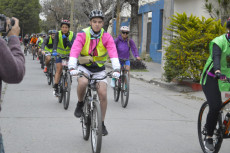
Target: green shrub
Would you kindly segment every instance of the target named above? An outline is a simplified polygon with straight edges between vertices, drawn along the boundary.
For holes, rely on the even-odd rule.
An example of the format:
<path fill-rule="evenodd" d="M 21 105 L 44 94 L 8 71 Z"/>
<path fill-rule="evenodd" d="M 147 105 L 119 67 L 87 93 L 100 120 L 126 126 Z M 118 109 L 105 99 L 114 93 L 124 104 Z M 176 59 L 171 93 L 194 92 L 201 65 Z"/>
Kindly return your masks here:
<path fill-rule="evenodd" d="M 166 78 L 169 83 L 173 79 L 181 80 L 186 79 L 191 79 L 197 82 L 200 80 L 200 76 L 203 70 L 203 68 L 209 55 L 209 42 L 216 37 L 226 32 L 225 24 L 223 27 L 220 20 L 216 21 L 211 18 L 205 19 L 204 17 L 200 18 L 192 15 L 189 17 L 187 17 L 186 13 L 180 14 L 176 13 L 171 20 L 170 27 L 169 25 L 168 30 L 173 32 L 173 36 L 169 41 L 169 46 L 164 50 L 166 51 L 165 56 L 165 64 L 164 68 L 165 72 L 164 74 Z"/>

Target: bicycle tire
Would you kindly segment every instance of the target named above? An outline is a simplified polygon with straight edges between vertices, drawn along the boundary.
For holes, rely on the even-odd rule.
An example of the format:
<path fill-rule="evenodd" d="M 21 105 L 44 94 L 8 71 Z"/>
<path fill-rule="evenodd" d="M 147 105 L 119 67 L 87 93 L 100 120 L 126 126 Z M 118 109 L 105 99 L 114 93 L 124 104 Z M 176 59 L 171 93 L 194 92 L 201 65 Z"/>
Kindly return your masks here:
<path fill-rule="evenodd" d="M 117 102 L 118 102 L 120 94 L 120 84 L 118 79 L 116 79 L 115 82 L 115 87 L 113 88 L 114 92 L 114 101 Z"/>
<path fill-rule="evenodd" d="M 122 83 L 121 87 L 122 85 L 121 94 L 121 104 L 123 108 L 126 108 L 127 104 L 128 106 L 129 94 L 129 81 L 128 74 L 124 74 L 122 77 Z"/>
<path fill-rule="evenodd" d="M 69 105 L 70 98 L 71 88 L 71 78 L 70 73 L 67 72 L 65 76 L 64 81 L 63 88 L 64 86 L 63 95 L 64 93 L 63 100 L 63 105 L 65 110 L 67 110 Z"/>
<path fill-rule="evenodd" d="M 91 122 L 89 112 L 89 107 L 88 102 L 85 97 L 83 109 L 82 122 L 82 127 L 83 139 L 87 141 L 89 139 L 90 133 L 90 128 Z M 87 114 L 89 115 L 86 115 Z"/>
<path fill-rule="evenodd" d="M 51 83 L 53 87 L 54 84 L 55 77 L 56 71 L 56 67 L 54 63 L 54 60 L 52 63 L 52 82 Z"/>
<path fill-rule="evenodd" d="M 94 101 L 93 104 L 93 110 L 91 112 L 91 145 L 93 153 L 100 153 L 101 149 L 102 139 L 102 120 L 101 109 L 100 105 L 98 101 Z"/>
<path fill-rule="evenodd" d="M 51 64 L 49 68 L 47 73 L 47 77 L 48 85 L 54 84 L 53 83 L 53 72 L 52 74 L 53 69 L 53 65 Z"/>
<path fill-rule="evenodd" d="M 205 129 L 205 124 L 203 126 L 202 123 L 207 123 L 206 122 L 207 115 L 206 117 L 204 114 L 205 109 L 208 113 L 207 108 L 208 110 L 208 102 L 204 102 L 201 107 L 199 112 L 198 119 L 198 135 L 199 141 L 201 148 L 204 153 L 210 153 L 210 151 L 209 151 L 205 148 L 204 141 L 205 137 L 206 138 L 207 134 L 206 127 Z M 220 125 L 222 125 L 222 120 L 221 115 L 219 115 L 217 123 L 217 127 L 218 127 L 214 132 L 213 138 L 215 138 L 214 143 L 215 141 L 215 151 L 212 153 L 218 153 L 221 147 L 222 141 L 223 141 L 223 137 L 222 130 Z"/>
<path fill-rule="evenodd" d="M 40 59 L 41 65 L 41 69 L 44 69 L 45 63 L 44 55 L 41 55 Z"/>
<path fill-rule="evenodd" d="M 61 103 L 62 103 L 63 99 L 63 94 L 64 96 L 63 91 L 63 84 L 61 84 L 65 81 L 64 80 L 63 74 L 61 74 L 60 81 L 58 85 L 58 102 Z"/>
<path fill-rule="evenodd" d="M 33 61 L 34 59 L 35 54 L 33 50 L 33 52 Z"/>

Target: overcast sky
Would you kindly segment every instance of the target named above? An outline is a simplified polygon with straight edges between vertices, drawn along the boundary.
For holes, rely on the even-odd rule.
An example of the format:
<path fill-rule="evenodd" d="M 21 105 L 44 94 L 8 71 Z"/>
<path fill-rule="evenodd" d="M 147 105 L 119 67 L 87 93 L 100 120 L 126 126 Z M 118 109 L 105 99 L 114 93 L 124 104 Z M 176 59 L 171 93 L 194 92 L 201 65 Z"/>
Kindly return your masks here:
<path fill-rule="evenodd" d="M 39 16 L 41 20 L 45 20 L 46 18 L 45 19 L 44 14 L 43 16 L 41 12 L 39 15 Z M 41 5 L 42 5 L 43 1 L 46 1 L 44 0 L 39 0 Z"/>

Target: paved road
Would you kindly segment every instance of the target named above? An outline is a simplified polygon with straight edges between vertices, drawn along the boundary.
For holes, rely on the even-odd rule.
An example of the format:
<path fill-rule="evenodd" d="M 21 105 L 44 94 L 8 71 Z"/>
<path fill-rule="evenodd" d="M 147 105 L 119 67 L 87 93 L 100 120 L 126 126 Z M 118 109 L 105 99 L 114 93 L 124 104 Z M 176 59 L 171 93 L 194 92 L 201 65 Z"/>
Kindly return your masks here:
<path fill-rule="evenodd" d="M 120 102 L 117 103 L 113 101 L 113 93 L 110 87 L 108 91 L 108 109 L 105 123 L 108 129 L 109 135 L 103 138 L 102 153 L 202 153 L 199 144 L 197 136 L 197 114 L 202 101 L 189 98 L 189 95 L 175 92 L 150 84 L 137 80 L 131 78 L 131 86 L 130 101 L 126 109 L 122 108 Z M 38 61 L 33 61 L 31 55 L 26 57 L 26 74 L 21 84 L 17 85 L 6 85 L 6 92 L 4 96 L 3 110 L 0 114 L 0 123 L 4 139 L 5 149 L 6 153 L 91 153 L 90 141 L 85 142 L 82 138 L 81 125 L 79 120 L 74 117 L 73 113 L 77 102 L 76 91 L 77 82 L 74 79 L 72 88 L 70 106 L 68 110 L 63 110 L 63 105 L 58 103 L 56 98 L 52 96 L 52 88 L 47 85 L 46 78 L 41 69 Z M 229 145 L 230 141 L 225 140 L 221 149 L 220 153 L 229 153 Z"/>

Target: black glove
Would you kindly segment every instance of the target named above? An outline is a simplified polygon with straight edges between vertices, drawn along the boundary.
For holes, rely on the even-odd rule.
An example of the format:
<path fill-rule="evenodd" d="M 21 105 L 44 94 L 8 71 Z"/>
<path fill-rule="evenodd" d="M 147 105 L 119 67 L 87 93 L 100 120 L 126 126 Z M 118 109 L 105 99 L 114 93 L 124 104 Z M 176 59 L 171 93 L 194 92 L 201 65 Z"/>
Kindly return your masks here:
<path fill-rule="evenodd" d="M 215 78 L 222 80 L 226 80 L 226 75 L 220 73 L 220 72 L 216 72 L 218 73 L 215 73 Z"/>

